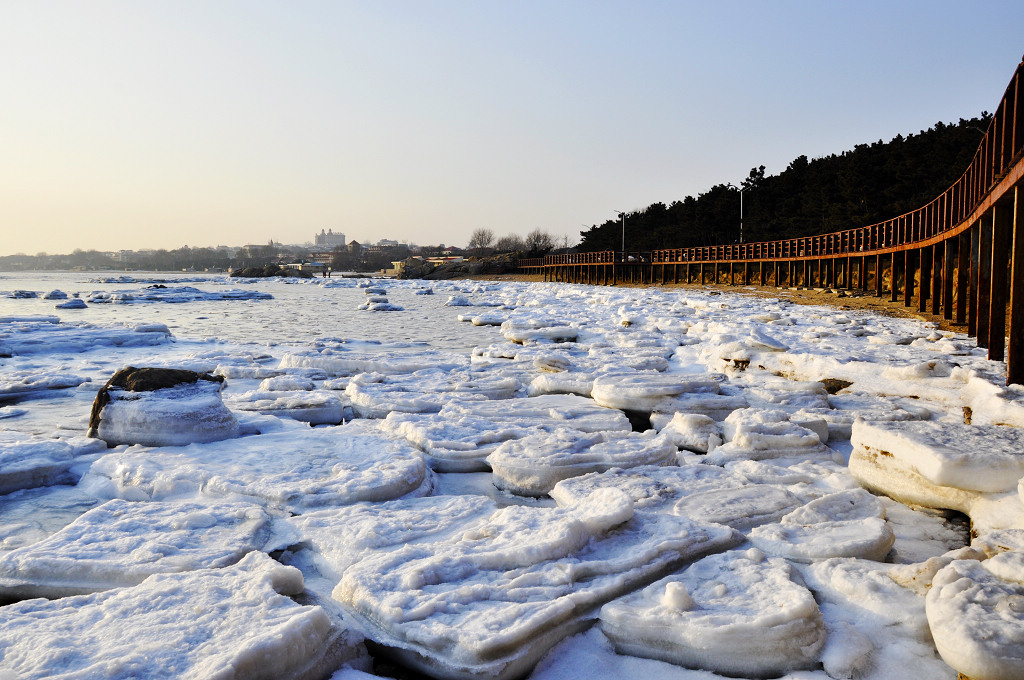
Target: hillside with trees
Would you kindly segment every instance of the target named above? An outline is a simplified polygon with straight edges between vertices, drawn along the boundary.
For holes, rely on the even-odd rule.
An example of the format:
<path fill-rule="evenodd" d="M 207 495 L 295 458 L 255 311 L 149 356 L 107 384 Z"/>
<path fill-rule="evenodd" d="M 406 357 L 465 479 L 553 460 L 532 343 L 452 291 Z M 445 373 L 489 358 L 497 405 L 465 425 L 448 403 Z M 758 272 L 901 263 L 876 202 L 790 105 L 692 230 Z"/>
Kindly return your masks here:
<path fill-rule="evenodd" d="M 857 146 L 852 150 L 811 160 L 801 155 L 777 175 L 766 176 L 764 166 L 753 168 L 740 187 L 718 183 L 706 192 L 667 204 L 659 202 L 625 215 L 626 248 L 631 251 L 737 243 L 740 239 L 740 188 L 743 202 L 743 242 L 754 242 L 826 233 L 873 224 L 919 208 L 939 195 L 963 174 L 975 153 L 992 116 L 984 111 L 981 116 L 951 124 L 940 123 L 919 133 Z M 582 232 L 578 251 L 620 250 L 622 241 L 622 222 L 616 217 Z"/>

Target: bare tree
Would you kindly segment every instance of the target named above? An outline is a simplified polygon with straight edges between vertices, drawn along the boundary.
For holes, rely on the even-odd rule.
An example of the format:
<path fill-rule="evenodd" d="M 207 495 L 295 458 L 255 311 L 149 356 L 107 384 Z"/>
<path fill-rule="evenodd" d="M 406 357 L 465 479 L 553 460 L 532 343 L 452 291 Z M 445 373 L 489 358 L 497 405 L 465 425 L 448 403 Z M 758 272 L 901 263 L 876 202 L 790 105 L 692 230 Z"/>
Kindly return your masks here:
<path fill-rule="evenodd" d="M 468 249 L 472 250 L 477 249 L 485 249 L 490 247 L 494 241 L 494 234 L 490 229 L 482 228 L 478 228 L 472 232 L 468 245 Z"/>
<path fill-rule="evenodd" d="M 534 253 L 543 254 L 553 249 L 555 245 L 555 239 L 548 233 L 538 228 L 532 231 L 527 235 L 525 243 L 528 250 Z"/>
<path fill-rule="evenodd" d="M 517 252 L 525 250 L 526 246 L 522 237 L 516 234 L 510 234 L 499 238 L 495 246 L 496 251 L 501 252 Z"/>

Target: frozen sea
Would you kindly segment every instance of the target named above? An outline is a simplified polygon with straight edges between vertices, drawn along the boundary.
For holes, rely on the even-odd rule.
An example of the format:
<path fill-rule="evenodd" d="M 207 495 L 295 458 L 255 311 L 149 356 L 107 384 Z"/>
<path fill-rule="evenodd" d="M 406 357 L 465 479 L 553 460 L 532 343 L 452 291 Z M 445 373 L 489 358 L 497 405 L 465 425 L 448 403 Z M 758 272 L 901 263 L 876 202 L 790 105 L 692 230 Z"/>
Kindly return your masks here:
<path fill-rule="evenodd" d="M 0 678 L 359 678 L 363 677 L 514 678 L 951 678 L 1024 678 L 1024 391 L 1005 387 L 1005 369 L 968 338 L 922 322 L 748 295 L 689 289 L 615 288 L 543 283 L 358 279 L 246 280 L 192 273 L 0 273 Z M 90 438 L 90 411 L 98 391 L 113 374 L 126 366 L 186 369 L 223 377 L 225 382 L 113 395 Z"/>

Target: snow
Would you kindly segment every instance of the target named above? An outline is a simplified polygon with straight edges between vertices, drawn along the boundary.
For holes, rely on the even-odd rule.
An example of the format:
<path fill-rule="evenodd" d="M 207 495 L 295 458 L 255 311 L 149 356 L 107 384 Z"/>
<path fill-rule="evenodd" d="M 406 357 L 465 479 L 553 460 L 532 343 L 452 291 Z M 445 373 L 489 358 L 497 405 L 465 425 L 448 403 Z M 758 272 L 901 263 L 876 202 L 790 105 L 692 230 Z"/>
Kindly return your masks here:
<path fill-rule="evenodd" d="M 257 674 L 237 659 L 251 658 L 257 638 L 269 677 L 374 677 L 360 635 L 368 635 L 379 673 L 464 677 L 715 679 L 779 674 L 789 680 L 988 677 L 1019 676 L 1019 575 L 1024 568 L 1024 480 L 1017 427 L 1024 426 L 1024 389 L 1005 385 L 1004 365 L 986 360 L 970 339 L 919 322 L 696 289 L 614 288 L 552 284 L 331 280 L 249 280 L 173 275 L 84 280 L 77 274 L 11 274 L 4 287 L 35 294 L 0 297 L 0 574 L 5 601 L 35 595 L 66 597 L 0 605 L 3 672 L 34 678 L 64 674 L 152 677 Z M 201 432 L 185 419 L 225 409 L 228 438 L 171 445 L 115 445 L 86 437 L 90 401 L 110 375 L 127 365 L 191 369 L 227 378 L 210 409 L 185 392 L 154 404 L 111 402 L 137 411 L 140 426 L 169 441 Z M 618 639 L 596 624 L 600 612 L 628 606 L 634 617 Z M 38 615 L 40 638 L 8 634 L 9 619 Z M 403 312 L 368 316 L 355 308 L 365 302 L 405 307 Z M 54 309 L 64 298 L 88 301 L 86 310 Z M 220 620 L 226 626 L 212 644 L 198 642 Z M 658 628 L 660 619 L 692 619 L 693 625 Z M 713 645 L 698 652 L 687 646 L 703 634 Z M 292 623 L 265 623 L 260 606 Z M 445 305 L 460 296 L 474 307 Z"/>

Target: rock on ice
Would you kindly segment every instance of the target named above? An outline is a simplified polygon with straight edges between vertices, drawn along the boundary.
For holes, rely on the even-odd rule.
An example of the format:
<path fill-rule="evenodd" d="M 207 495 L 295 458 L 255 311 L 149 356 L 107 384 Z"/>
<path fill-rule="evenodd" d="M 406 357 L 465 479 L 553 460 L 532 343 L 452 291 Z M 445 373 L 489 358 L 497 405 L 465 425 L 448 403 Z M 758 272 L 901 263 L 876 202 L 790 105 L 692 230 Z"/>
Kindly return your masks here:
<path fill-rule="evenodd" d="M 239 432 L 238 421 L 224 405 L 220 393 L 223 387 L 222 377 L 178 369 L 128 367 L 115 373 L 97 394 L 90 419 L 89 435 L 102 439 L 112 446 L 119 444 L 140 444 L 150 446 L 174 446 L 198 442 L 209 442 L 236 437 Z"/>

